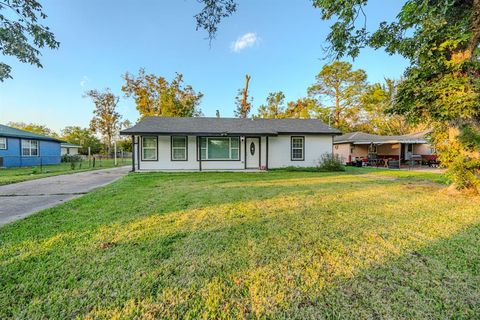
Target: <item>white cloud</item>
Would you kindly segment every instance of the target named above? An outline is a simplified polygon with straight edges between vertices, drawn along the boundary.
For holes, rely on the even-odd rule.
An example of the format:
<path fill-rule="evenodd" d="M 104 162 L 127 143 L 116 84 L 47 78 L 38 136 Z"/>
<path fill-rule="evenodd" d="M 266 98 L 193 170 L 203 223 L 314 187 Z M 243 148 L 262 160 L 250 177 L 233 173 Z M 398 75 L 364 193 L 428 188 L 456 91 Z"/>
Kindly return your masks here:
<path fill-rule="evenodd" d="M 257 33 L 252 33 L 250 32 L 245 34 L 240 37 L 234 42 L 232 42 L 231 47 L 232 51 L 237 53 L 249 47 L 251 47 L 259 43 L 260 39 L 256 34 Z"/>
<path fill-rule="evenodd" d="M 89 79 L 87 76 L 83 76 L 81 82 L 80 80 L 80 85 L 81 87 L 85 87 L 86 83 L 90 80 Z"/>

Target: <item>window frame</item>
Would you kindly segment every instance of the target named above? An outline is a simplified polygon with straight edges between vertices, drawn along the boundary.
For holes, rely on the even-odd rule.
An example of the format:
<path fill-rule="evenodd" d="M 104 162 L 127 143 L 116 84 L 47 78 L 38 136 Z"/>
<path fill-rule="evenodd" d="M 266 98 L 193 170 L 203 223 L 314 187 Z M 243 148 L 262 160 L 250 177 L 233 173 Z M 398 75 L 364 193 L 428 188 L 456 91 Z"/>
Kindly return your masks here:
<path fill-rule="evenodd" d="M 145 136 L 141 136 L 141 161 L 149 162 L 150 161 L 158 161 L 158 136 L 147 135 Z M 145 150 L 144 143 L 144 138 L 151 138 L 155 139 L 155 159 L 145 159 L 144 154 L 144 148 Z M 149 149 L 153 149 L 153 147 L 146 147 Z"/>
<path fill-rule="evenodd" d="M 305 161 L 305 136 L 291 136 L 291 147 L 290 149 L 291 161 Z M 302 147 L 301 149 L 297 147 L 294 148 L 294 139 L 301 139 L 302 143 Z M 302 150 L 302 157 L 300 158 L 294 158 L 294 150 L 298 150 L 298 149 Z"/>
<path fill-rule="evenodd" d="M 31 139 L 20 139 L 20 149 L 21 157 L 40 157 L 40 142 L 39 140 Z M 23 153 L 24 147 L 24 142 L 27 142 L 28 140 L 29 145 L 28 149 L 30 154 L 26 155 Z M 33 140 L 36 144 L 36 148 L 35 149 L 36 151 L 36 155 L 32 155 L 32 142 Z"/>
<path fill-rule="evenodd" d="M 172 135 L 171 138 L 170 143 L 171 149 L 170 147 L 171 155 L 171 161 L 188 161 L 188 136 L 178 135 Z M 185 150 L 185 158 L 183 159 L 174 159 L 174 149 L 181 149 Z M 173 142 L 174 138 L 184 138 L 185 140 L 185 147 L 175 147 L 173 146 Z"/>
<path fill-rule="evenodd" d="M 199 144 L 197 147 L 197 161 L 233 161 L 241 161 L 241 141 L 240 136 L 200 136 L 197 142 Z M 229 139 L 229 158 L 219 159 L 208 159 L 208 140 L 210 140 L 211 139 Z M 238 151 L 236 160 L 231 158 L 232 150 L 233 149 L 237 149 Z M 238 142 L 238 147 L 234 147 L 232 148 L 232 139 L 236 139 Z M 206 139 L 206 147 L 202 149 L 202 139 Z M 202 154 L 202 150 L 205 150 L 205 158 L 201 158 Z"/>
<path fill-rule="evenodd" d="M 0 137 L 0 142 L 3 138 L 5 147 L 1 148 L 3 147 L 0 147 L 0 150 L 8 150 L 8 141 L 7 137 Z"/>

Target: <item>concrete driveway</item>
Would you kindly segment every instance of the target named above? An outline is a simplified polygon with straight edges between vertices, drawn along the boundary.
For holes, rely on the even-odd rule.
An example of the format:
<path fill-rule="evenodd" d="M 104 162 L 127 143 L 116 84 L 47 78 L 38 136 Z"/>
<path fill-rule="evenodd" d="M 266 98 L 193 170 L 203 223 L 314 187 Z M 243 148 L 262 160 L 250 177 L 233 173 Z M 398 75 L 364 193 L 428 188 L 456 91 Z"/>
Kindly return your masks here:
<path fill-rule="evenodd" d="M 68 200 L 78 197 L 91 191 L 96 188 L 106 185 L 118 179 L 126 174 L 131 168 L 131 166 L 98 170 L 50 177 L 1 186 L 0 187 L 0 226 L 25 217 L 37 211 L 55 206 Z"/>

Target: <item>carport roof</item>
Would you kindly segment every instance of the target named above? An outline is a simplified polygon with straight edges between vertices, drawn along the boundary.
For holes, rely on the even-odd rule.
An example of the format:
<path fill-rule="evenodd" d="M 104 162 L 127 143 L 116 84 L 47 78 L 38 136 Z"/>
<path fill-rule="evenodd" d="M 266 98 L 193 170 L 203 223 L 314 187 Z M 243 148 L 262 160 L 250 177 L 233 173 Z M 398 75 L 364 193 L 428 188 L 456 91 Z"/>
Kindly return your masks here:
<path fill-rule="evenodd" d="M 187 118 L 170 117 L 146 117 L 131 128 L 121 131 L 121 135 L 144 134 L 177 134 L 200 135 L 232 135 L 236 134 L 245 135 L 266 135 L 289 134 L 323 134 L 338 135 L 342 133 L 338 130 L 330 127 L 321 121 L 316 119 L 262 119 L 228 118 L 194 117 Z"/>
<path fill-rule="evenodd" d="M 387 136 L 370 134 L 361 132 L 354 132 L 345 134 L 334 138 L 334 144 L 352 143 L 353 144 L 365 144 L 400 143 L 428 143 L 426 135 L 431 131 L 427 130 L 420 132 L 411 134 L 391 136 Z"/>

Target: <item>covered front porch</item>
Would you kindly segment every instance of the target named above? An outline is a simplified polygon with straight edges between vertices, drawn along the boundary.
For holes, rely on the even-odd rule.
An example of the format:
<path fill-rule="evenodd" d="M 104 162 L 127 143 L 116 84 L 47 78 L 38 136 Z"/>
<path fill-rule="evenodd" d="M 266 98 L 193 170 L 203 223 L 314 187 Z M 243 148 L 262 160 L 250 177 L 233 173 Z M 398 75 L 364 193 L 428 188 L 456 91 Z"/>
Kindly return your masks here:
<path fill-rule="evenodd" d="M 431 150 L 427 150 L 427 146 L 421 143 L 407 142 L 359 142 L 351 144 L 351 161 L 346 163 L 348 165 L 361 166 L 369 166 L 389 168 L 398 168 L 427 167 L 438 167 L 437 156 L 433 154 Z"/>

